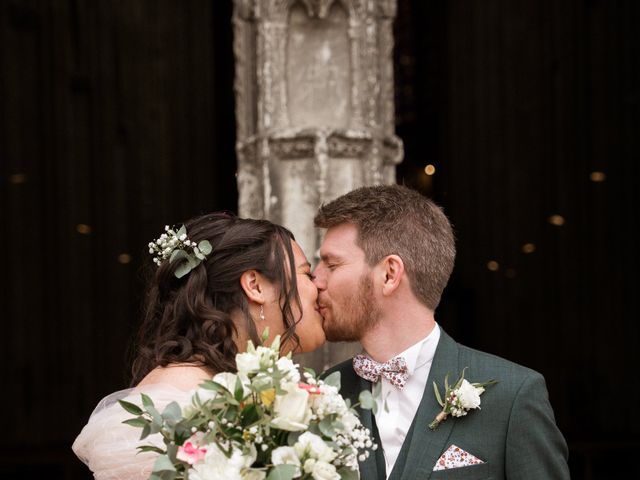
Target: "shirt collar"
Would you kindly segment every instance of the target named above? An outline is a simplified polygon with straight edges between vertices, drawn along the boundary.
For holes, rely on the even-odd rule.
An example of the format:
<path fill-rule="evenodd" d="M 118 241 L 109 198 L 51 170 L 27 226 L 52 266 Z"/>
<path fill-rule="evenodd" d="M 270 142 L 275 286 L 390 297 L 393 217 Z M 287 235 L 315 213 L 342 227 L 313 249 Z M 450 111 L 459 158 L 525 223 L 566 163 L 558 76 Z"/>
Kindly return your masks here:
<path fill-rule="evenodd" d="M 440 337 L 440 330 L 439 326 L 436 322 L 435 325 L 431 332 L 427 336 L 399 354 L 395 357 L 403 357 L 406 362 L 409 375 L 412 375 L 416 369 L 431 361 L 434 357 L 436 348 Z"/>

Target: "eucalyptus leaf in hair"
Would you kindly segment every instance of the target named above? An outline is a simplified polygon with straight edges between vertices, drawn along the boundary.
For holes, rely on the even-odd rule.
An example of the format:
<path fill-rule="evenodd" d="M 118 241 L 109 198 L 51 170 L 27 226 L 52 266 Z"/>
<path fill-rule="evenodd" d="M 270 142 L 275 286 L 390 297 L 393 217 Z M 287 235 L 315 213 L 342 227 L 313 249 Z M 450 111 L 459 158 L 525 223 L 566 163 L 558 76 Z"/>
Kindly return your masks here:
<path fill-rule="evenodd" d="M 203 240 L 198 244 L 198 248 L 204 255 L 208 255 L 211 253 L 212 249 L 210 242 L 207 240 Z"/>
<path fill-rule="evenodd" d="M 177 278 L 181 278 L 188 274 L 191 270 L 191 268 L 188 263 L 184 263 L 179 266 L 176 269 L 174 273 Z"/>
<path fill-rule="evenodd" d="M 149 243 L 149 252 L 155 256 L 154 261 L 159 267 L 168 257 L 169 263 L 180 262 L 174 273 L 177 278 L 182 278 L 201 263 L 212 251 L 211 243 L 207 240 L 202 240 L 198 244 L 188 238 L 186 228 L 183 224 L 177 231 L 165 225 L 165 232 L 157 240 Z"/>
<path fill-rule="evenodd" d="M 169 260 L 171 264 L 172 263 L 177 260 L 184 259 L 188 258 L 189 255 L 183 250 L 174 250 L 171 255 Z"/>

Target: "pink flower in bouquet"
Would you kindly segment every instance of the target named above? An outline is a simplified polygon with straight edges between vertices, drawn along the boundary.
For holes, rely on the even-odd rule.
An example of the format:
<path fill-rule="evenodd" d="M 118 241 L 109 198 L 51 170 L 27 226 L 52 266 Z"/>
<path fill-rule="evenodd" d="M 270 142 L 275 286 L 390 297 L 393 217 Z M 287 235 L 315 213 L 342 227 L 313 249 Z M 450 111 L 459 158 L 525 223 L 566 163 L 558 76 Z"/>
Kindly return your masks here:
<path fill-rule="evenodd" d="M 301 382 L 301 383 L 298 384 L 299 388 L 305 390 L 310 394 L 319 394 L 321 393 L 320 389 L 316 386 Z"/>
<path fill-rule="evenodd" d="M 188 440 L 184 445 L 179 447 L 176 455 L 177 459 L 188 463 L 192 465 L 197 462 L 204 458 L 207 451 L 206 448 L 199 447 Z"/>

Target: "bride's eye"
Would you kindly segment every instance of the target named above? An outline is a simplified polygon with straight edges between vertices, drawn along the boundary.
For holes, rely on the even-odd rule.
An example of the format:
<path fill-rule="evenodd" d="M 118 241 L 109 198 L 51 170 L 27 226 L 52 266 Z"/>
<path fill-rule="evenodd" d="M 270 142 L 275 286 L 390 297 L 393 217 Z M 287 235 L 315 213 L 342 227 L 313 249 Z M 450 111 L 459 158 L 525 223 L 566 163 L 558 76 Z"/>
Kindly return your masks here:
<path fill-rule="evenodd" d="M 305 275 L 308 276 L 310 280 L 314 280 L 316 278 L 315 275 L 314 275 L 310 272 L 305 272 Z"/>

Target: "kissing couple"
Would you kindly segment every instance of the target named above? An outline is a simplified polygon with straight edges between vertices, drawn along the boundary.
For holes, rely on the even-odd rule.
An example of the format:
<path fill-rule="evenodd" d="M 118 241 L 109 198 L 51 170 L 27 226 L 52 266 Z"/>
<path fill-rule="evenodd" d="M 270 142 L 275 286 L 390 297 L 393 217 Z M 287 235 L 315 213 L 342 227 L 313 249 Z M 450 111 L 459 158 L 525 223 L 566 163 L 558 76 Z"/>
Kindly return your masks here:
<path fill-rule="evenodd" d="M 341 373 L 341 393 L 355 403 L 361 390 L 373 391 L 377 409 L 360 411 L 362 424 L 371 430 L 380 449 L 360 463 L 360 477 L 367 480 L 460 479 L 569 479 L 567 445 L 555 422 L 543 376 L 525 367 L 456 343 L 435 320 L 434 314 L 454 266 L 455 244 L 452 226 L 440 207 L 414 190 L 398 185 L 361 187 L 322 206 L 313 221 L 326 231 L 315 270 L 289 230 L 265 220 L 244 219 L 225 213 L 206 214 L 187 221 L 178 242 L 195 255 L 188 264 L 166 260 L 173 248 L 169 237 L 149 245 L 157 267 L 150 278 L 132 369 L 132 388 L 103 398 L 72 447 L 98 479 L 148 479 L 154 458 L 136 452 L 139 432 L 121 423 L 127 416 L 116 401 L 145 392 L 157 401 L 186 403 L 199 384 L 220 372 L 235 371 L 235 355 L 245 349 L 248 339 L 260 345 L 262 332 L 268 329 L 266 344 L 281 336 L 281 354 L 311 352 L 327 341 L 359 341 L 364 352 L 330 369 Z"/>

